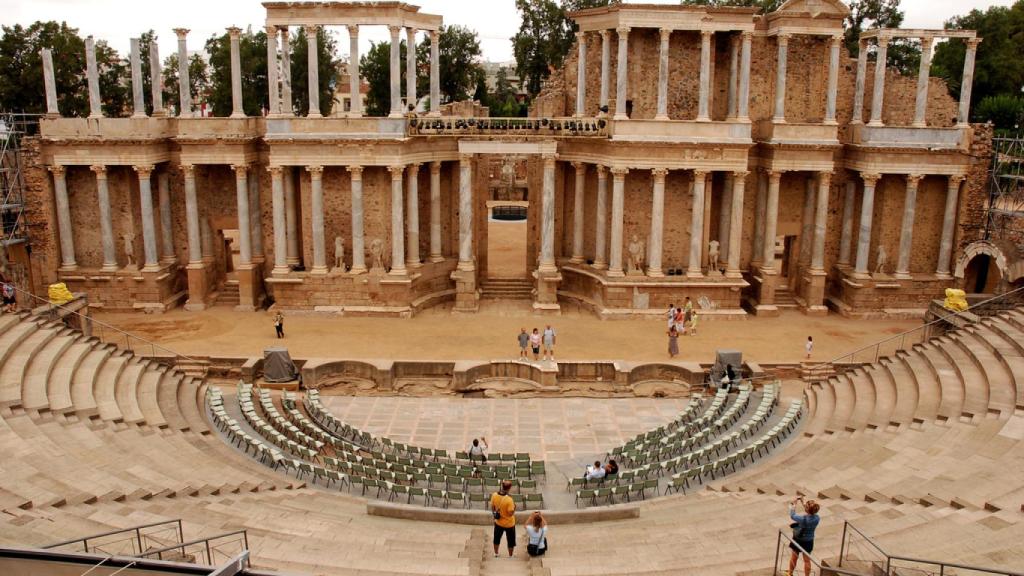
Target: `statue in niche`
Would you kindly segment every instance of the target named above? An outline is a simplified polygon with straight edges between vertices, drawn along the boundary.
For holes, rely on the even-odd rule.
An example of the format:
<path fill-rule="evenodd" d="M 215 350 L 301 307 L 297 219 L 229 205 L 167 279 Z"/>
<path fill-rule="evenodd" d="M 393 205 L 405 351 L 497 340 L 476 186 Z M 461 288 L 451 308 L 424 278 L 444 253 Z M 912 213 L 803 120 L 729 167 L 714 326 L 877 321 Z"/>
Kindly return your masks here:
<path fill-rule="evenodd" d="M 720 260 L 719 262 L 720 253 L 719 249 L 720 243 L 716 240 L 712 239 L 709 243 L 708 250 L 708 273 L 711 275 L 716 275 L 720 273 Z"/>
<path fill-rule="evenodd" d="M 371 257 L 371 272 L 384 272 L 383 255 L 383 240 L 376 238 L 371 241 L 370 247 Z"/>
<path fill-rule="evenodd" d="M 638 274 L 642 273 L 644 262 L 644 258 L 645 242 L 639 239 L 638 235 L 633 234 L 630 242 L 627 247 L 629 255 L 628 266 L 628 274 Z"/>
<path fill-rule="evenodd" d="M 342 271 L 346 270 L 344 262 L 344 239 L 340 236 L 335 236 L 334 249 L 335 267 Z"/>
<path fill-rule="evenodd" d="M 132 268 L 136 267 L 136 262 L 134 252 L 134 246 L 135 236 L 134 232 L 130 231 L 123 235 L 125 256 L 126 256 L 126 268 Z"/>
<path fill-rule="evenodd" d="M 887 264 L 888 255 L 885 249 L 884 245 L 879 245 L 876 264 L 875 274 L 885 274 L 885 268 Z"/>

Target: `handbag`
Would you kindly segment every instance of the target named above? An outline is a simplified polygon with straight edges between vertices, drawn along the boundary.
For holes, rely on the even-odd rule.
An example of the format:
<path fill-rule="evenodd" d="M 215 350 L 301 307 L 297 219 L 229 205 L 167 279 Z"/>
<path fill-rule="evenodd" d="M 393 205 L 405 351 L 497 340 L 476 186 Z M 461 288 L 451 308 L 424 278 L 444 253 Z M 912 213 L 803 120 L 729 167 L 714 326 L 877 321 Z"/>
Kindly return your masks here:
<path fill-rule="evenodd" d="M 792 522 L 789 526 L 792 530 L 792 536 L 793 540 L 800 540 L 802 536 L 803 530 L 803 524 L 800 522 Z"/>

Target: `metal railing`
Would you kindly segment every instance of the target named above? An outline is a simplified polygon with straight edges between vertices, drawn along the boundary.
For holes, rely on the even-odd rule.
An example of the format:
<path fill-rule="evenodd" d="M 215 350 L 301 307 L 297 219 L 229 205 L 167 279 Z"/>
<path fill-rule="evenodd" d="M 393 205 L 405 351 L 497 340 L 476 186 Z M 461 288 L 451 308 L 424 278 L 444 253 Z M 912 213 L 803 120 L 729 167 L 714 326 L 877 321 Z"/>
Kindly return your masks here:
<path fill-rule="evenodd" d="M 778 576 L 788 571 L 788 564 L 785 566 L 780 566 L 781 562 L 788 562 L 789 555 L 785 551 L 792 550 L 789 546 L 793 546 L 799 550 L 801 554 L 807 557 L 814 568 L 813 572 L 818 575 L 830 574 L 842 576 L 872 576 L 868 573 L 823 565 L 822 561 L 817 558 L 812 554 L 806 552 L 800 544 L 795 541 L 792 537 L 779 530 L 775 550 L 775 557 L 772 572 L 773 576 Z"/>
<path fill-rule="evenodd" d="M 233 558 L 243 551 L 249 550 L 246 530 L 238 530 L 176 544 L 152 550 L 148 550 L 138 555 L 140 558 L 177 559 L 192 557 L 191 562 L 211 566 L 215 566 L 222 562 Z"/>
<path fill-rule="evenodd" d="M 15 286 L 16 293 L 30 299 L 38 304 L 37 308 L 43 306 L 48 307 L 45 313 L 50 320 L 63 322 L 67 316 L 74 316 L 77 320 L 82 331 L 89 335 L 96 336 L 101 342 L 119 345 L 123 337 L 126 350 L 134 353 L 141 348 L 144 352 L 147 346 L 152 356 L 156 357 L 158 351 L 177 359 L 182 359 L 192 362 L 197 361 L 193 358 L 164 346 L 83 314 L 63 304 L 55 304 L 30 292 Z M 83 328 L 90 325 L 93 331 L 98 333 L 90 333 Z"/>
<path fill-rule="evenodd" d="M 42 547 L 44 549 L 62 548 L 89 553 L 102 553 L 111 556 L 138 556 L 148 549 L 155 547 L 163 548 L 172 543 L 179 543 L 183 542 L 182 522 L 180 518 L 96 534 L 64 541 Z"/>
<path fill-rule="evenodd" d="M 869 573 L 879 576 L 965 576 L 969 574 L 978 574 L 1010 576 L 1024 576 L 1022 573 L 1006 570 L 889 554 L 878 544 L 848 521 L 844 521 L 842 539 L 838 564 L 841 568 L 845 562 L 848 566 L 852 563 L 861 563 L 870 569 Z"/>

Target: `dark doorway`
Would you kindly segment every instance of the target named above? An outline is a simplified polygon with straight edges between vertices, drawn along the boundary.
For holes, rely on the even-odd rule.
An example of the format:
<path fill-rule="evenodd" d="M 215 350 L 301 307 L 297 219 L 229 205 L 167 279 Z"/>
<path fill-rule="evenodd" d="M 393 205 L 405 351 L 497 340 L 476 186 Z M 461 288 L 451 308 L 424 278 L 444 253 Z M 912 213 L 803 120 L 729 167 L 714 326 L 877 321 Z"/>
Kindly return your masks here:
<path fill-rule="evenodd" d="M 968 264 L 965 270 L 964 277 L 964 288 L 968 293 L 985 294 L 991 294 L 996 292 L 1001 279 L 1001 274 L 998 267 L 990 256 L 986 254 L 979 254 L 972 259 Z"/>

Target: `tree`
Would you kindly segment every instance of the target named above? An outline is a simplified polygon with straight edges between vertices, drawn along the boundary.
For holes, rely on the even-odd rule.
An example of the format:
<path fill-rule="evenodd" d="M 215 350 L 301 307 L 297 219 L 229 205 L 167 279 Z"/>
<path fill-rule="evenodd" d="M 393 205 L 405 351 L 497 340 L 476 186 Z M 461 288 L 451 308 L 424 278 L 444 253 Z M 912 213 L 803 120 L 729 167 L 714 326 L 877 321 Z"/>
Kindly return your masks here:
<path fill-rule="evenodd" d="M 1019 0 L 1011 7 L 991 7 L 984 11 L 974 10 L 965 15 L 954 17 L 945 23 L 946 29 L 975 29 L 982 41 L 978 46 L 972 92 L 972 116 L 977 120 L 989 120 L 981 112 L 980 103 L 987 98 L 1003 95 L 1020 97 L 1024 88 L 1024 0 Z M 951 40 L 937 45 L 932 62 L 932 74 L 945 79 L 952 96 L 959 97 L 966 49 L 965 41 Z"/>
<path fill-rule="evenodd" d="M 189 83 L 193 102 L 206 102 L 210 88 L 208 68 L 204 59 L 200 54 L 193 54 L 189 59 Z M 177 53 L 173 53 L 164 60 L 162 73 L 163 77 L 163 96 L 166 106 L 178 107 L 180 102 L 179 91 L 179 82 L 178 57 Z"/>
<path fill-rule="evenodd" d="M 317 58 L 320 113 L 325 116 L 330 115 L 334 102 L 334 92 L 338 79 L 338 69 L 339 63 L 335 40 L 321 26 L 317 33 Z M 298 33 L 291 42 L 291 60 L 292 106 L 301 115 L 307 114 L 309 106 L 308 85 L 308 45 L 304 28 L 300 27 Z"/>
<path fill-rule="evenodd" d="M 151 29 L 139 35 L 139 56 L 141 65 L 143 92 L 143 98 L 146 114 L 151 115 L 153 111 L 152 96 L 152 70 L 150 58 L 150 52 L 152 44 L 158 40 L 153 29 Z"/>
<path fill-rule="evenodd" d="M 876 28 L 899 28 L 903 21 L 904 14 L 900 7 L 900 0 L 852 0 L 849 4 L 850 14 L 845 21 L 844 42 L 849 53 L 854 57 L 859 56 L 860 36 L 864 30 Z M 889 43 L 887 51 L 887 65 L 896 69 L 902 74 L 913 76 L 917 74 L 920 61 L 920 44 L 917 40 L 897 39 Z"/>
<path fill-rule="evenodd" d="M 3 35 L 0 39 L 0 109 L 20 112 L 41 113 L 46 111 L 41 49 L 50 48 L 53 53 L 54 74 L 59 110 L 64 116 L 84 116 L 88 114 L 88 96 L 85 72 L 85 59 L 84 40 L 79 37 L 77 29 L 68 27 L 65 22 L 47 21 L 37 21 L 26 28 L 20 25 L 2 27 Z"/>
<path fill-rule="evenodd" d="M 371 49 L 361 57 L 359 66 L 361 77 L 368 83 L 369 87 L 364 103 L 365 107 L 365 114 L 371 116 L 386 116 L 390 111 L 390 42 L 371 43 Z M 405 85 L 405 43 L 400 41 L 400 72 L 400 91 Z"/>
<path fill-rule="evenodd" d="M 1007 94 L 1000 94 L 983 98 L 974 110 L 973 115 L 977 121 L 992 122 L 997 129 L 1017 131 L 1024 122 L 1024 98 L 1014 96 Z"/>
<path fill-rule="evenodd" d="M 131 92 L 129 80 L 130 73 L 127 61 L 120 56 L 105 40 L 100 40 L 95 43 L 95 48 L 101 98 L 101 104 L 103 115 L 110 117 L 120 117 L 129 114 L 129 109 L 131 102 Z"/>
<path fill-rule="evenodd" d="M 267 107 L 269 101 L 267 71 L 266 34 L 262 30 L 254 34 L 250 28 L 241 34 L 239 52 L 240 56 L 243 109 L 247 116 L 260 116 Z M 229 116 L 232 112 L 232 91 L 230 56 L 230 39 L 228 33 L 219 36 L 215 35 L 208 39 L 205 46 L 210 61 L 210 85 L 209 102 L 215 116 Z"/>
<path fill-rule="evenodd" d="M 443 103 L 464 100 L 469 97 L 470 90 L 474 88 L 477 74 L 482 69 L 479 62 L 482 53 L 478 33 L 466 27 L 455 25 L 441 28 L 438 35 L 439 69 L 439 87 Z M 418 94 L 429 94 L 429 77 L 431 40 L 429 36 L 417 46 L 417 67 L 418 73 L 417 88 Z"/>
<path fill-rule="evenodd" d="M 495 78 L 495 89 L 489 96 L 487 104 L 490 111 L 490 116 L 495 117 L 509 117 L 524 116 L 527 109 L 516 100 L 517 92 L 508 77 L 509 69 L 505 67 L 501 67 L 496 71 Z"/>

